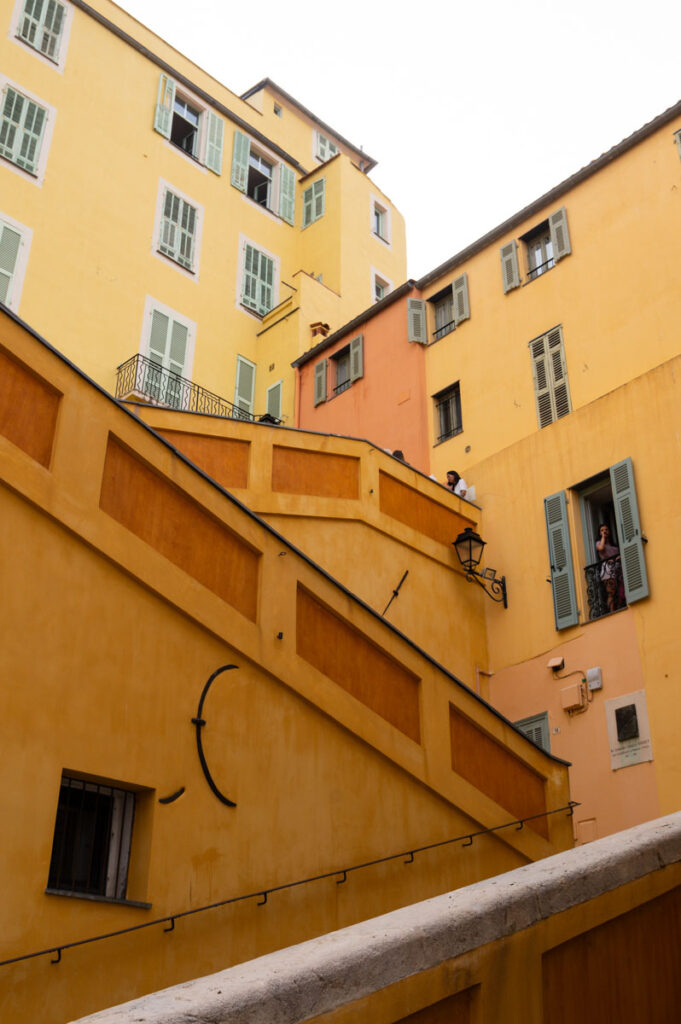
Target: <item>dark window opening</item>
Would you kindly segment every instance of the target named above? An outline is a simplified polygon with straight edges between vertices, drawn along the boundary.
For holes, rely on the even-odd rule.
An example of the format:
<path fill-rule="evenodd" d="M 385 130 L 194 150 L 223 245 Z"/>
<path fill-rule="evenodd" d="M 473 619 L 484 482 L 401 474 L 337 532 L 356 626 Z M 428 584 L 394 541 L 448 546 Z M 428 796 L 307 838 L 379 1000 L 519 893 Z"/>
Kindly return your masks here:
<path fill-rule="evenodd" d="M 48 883 L 49 889 L 124 899 L 126 894 L 128 865 L 135 804 L 135 794 L 115 787 L 63 776 L 60 789 Z"/>
<path fill-rule="evenodd" d="M 456 328 L 456 323 L 454 317 L 454 306 L 452 289 L 449 285 L 448 287 L 434 296 L 429 300 L 433 307 L 435 322 L 435 331 L 433 335 L 434 342 L 445 336 Z"/>
<path fill-rule="evenodd" d="M 247 195 L 261 206 L 269 208 L 271 204 L 271 192 L 273 169 L 270 164 L 251 149 L 249 160 L 247 187 Z"/>
<path fill-rule="evenodd" d="M 549 270 L 555 265 L 553 246 L 548 219 L 523 237 L 526 248 L 528 271 L 528 279 L 532 280 Z"/>
<path fill-rule="evenodd" d="M 620 556 L 620 543 L 617 535 L 615 512 L 611 482 L 609 472 L 600 475 L 580 491 L 586 560 L 585 573 L 589 620 L 593 620 L 627 606 Z M 600 538 L 600 532 L 603 526 L 607 527 L 606 546 L 599 551 L 596 546 Z"/>
<path fill-rule="evenodd" d="M 336 366 L 336 383 L 333 391 L 338 394 L 350 387 L 352 382 L 350 376 L 350 347 L 348 346 L 332 356 Z"/>
<path fill-rule="evenodd" d="M 462 431 L 462 421 L 460 391 L 460 386 L 458 381 L 457 383 L 434 396 L 436 407 L 436 428 L 438 432 L 437 439 L 438 443 L 456 435 Z"/>
<path fill-rule="evenodd" d="M 180 98 L 176 97 L 174 104 L 170 141 L 189 155 L 196 158 L 198 153 L 198 145 L 200 113 Z"/>

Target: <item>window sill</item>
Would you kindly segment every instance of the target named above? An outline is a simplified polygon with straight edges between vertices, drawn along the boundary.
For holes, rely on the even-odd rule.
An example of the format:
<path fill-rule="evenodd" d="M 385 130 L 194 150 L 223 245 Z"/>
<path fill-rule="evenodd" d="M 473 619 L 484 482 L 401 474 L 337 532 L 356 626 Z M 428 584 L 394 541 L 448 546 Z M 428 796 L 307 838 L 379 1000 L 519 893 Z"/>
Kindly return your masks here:
<path fill-rule="evenodd" d="M 374 230 L 372 233 L 374 236 L 376 238 L 382 242 L 387 245 L 391 244 L 389 239 L 383 236 Z"/>
<path fill-rule="evenodd" d="M 39 175 L 38 175 L 37 171 L 27 169 L 16 162 L 11 158 L 0 152 L 0 162 L 8 165 L 13 169 L 25 175 L 34 180 L 38 180 Z"/>
<path fill-rule="evenodd" d="M 40 49 L 29 42 L 18 33 L 14 36 L 16 40 L 30 51 L 37 54 L 46 61 L 47 61 L 54 66 L 59 67 L 59 61 L 45 53 Z"/>
<path fill-rule="evenodd" d="M 438 438 L 433 445 L 434 448 L 442 444 L 463 433 L 463 429 L 462 427 L 457 430 L 446 436 L 447 437 Z"/>
<path fill-rule="evenodd" d="M 196 271 L 193 267 L 191 268 L 186 266 L 177 259 L 159 248 L 156 251 L 157 255 L 181 270 L 193 277 L 196 277 Z"/>
<path fill-rule="evenodd" d="M 87 900 L 93 902 L 98 902 L 126 906 L 141 909 L 152 909 L 152 903 L 104 896 L 97 894 L 86 893 L 67 890 L 45 888 L 45 894 Z"/>

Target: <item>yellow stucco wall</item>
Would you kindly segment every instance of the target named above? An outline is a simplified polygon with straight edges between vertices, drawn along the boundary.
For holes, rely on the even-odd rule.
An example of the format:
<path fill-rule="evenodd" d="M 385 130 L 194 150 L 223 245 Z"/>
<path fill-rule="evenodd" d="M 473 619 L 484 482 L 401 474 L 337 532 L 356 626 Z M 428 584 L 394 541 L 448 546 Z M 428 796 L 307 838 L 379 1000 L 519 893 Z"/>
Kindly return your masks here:
<path fill-rule="evenodd" d="M 357 232 L 370 236 L 369 197 L 377 188 L 342 155 L 334 163 L 347 165 L 349 179 L 359 179 L 352 189 L 332 164 L 327 211 L 321 221 L 301 233 L 303 184 L 296 187 L 295 227 L 248 198 L 230 183 L 235 123 L 225 117 L 222 174 L 218 176 L 180 151 L 152 128 L 161 68 L 84 12 L 74 8 L 63 73 L 14 39 L 9 30 L 14 3 L 4 0 L 0 6 L 0 68 L 9 81 L 52 109 L 48 122 L 51 136 L 42 183 L 19 171 L 8 160 L 0 160 L 0 213 L 33 231 L 23 290 L 11 307 L 109 390 L 115 389 L 115 368 L 138 351 L 146 355 L 149 325 L 145 320 L 145 301 L 150 298 L 193 323 L 186 377 L 233 402 L 237 353 L 257 364 L 255 412 L 265 412 L 268 362 L 261 364 L 258 339 L 262 321 L 239 304 L 239 284 L 245 239 L 279 261 L 274 304 L 297 294 L 291 288 L 300 269 L 323 273 L 337 295 L 328 294 L 322 317 L 337 327 L 369 304 L 370 257 Z M 312 122 L 291 106 L 285 119 L 264 117 L 106 0 L 96 0 L 93 6 L 174 69 L 258 131 L 276 126 L 274 142 L 299 163 L 295 178 L 314 168 Z M 156 253 L 155 221 L 162 181 L 198 208 L 201 235 L 195 274 Z M 390 274 L 398 283 L 405 276 L 406 256 L 402 220 L 393 209 L 396 232 L 390 256 Z M 293 372 L 288 363 L 308 345 L 309 334 L 303 333 L 286 355 L 284 413 L 293 414 Z M 367 216 L 360 222 L 346 216 L 359 188 Z M 263 141 L 254 143 L 275 166 L 283 158 Z M 302 314 L 306 327 L 320 316 L 317 302 Z M 306 252 L 305 234 L 316 235 L 314 253 Z"/>
<path fill-rule="evenodd" d="M 566 765 L 549 758 L 244 507 L 182 460 L 172 449 L 5 314 L 0 337 L 0 487 L 3 590 L 12 594 L 5 621 L 5 686 L 2 690 L 4 818 L 13 824 L 0 854 L 8 889 L 0 958 L 9 959 L 331 871 L 455 836 L 493 828 L 539 811 L 538 820 L 439 849 L 353 872 L 342 886 L 335 877 L 270 895 L 264 907 L 254 898 L 178 921 L 171 935 L 161 926 L 64 951 L 58 967 L 45 956 L 0 967 L 0 999 L 14 1018 L 57 1024 L 102 1006 L 182 980 L 547 855 L 571 844 L 569 821 L 563 809 L 568 799 Z M 45 893 L 61 773 L 133 789 L 139 793 L 127 897 L 149 907 Z M 219 803 L 200 772 L 193 721 L 202 687 L 212 672 L 225 663 L 239 666 L 217 678 L 204 706 L 204 744 L 212 776 L 237 808 Z M 453 715 L 494 752 L 494 765 L 459 765 L 450 729 Z M 183 787 L 186 791 L 169 805 L 158 802 Z M 285 451 L 277 485 L 286 486 L 286 461 Z M 339 472 L 343 488 L 352 488 L 352 474 Z M 527 779 L 539 795 L 526 797 Z"/>

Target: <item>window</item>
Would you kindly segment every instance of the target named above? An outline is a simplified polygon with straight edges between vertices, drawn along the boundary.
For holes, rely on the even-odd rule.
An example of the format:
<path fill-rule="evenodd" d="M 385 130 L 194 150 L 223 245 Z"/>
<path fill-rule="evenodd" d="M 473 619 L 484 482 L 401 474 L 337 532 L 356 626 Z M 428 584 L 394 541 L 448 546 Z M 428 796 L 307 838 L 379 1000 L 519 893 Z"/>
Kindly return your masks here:
<path fill-rule="evenodd" d="M 245 419 L 251 419 L 253 414 L 256 370 L 256 365 L 238 354 L 237 359 L 234 406 L 243 412 Z"/>
<path fill-rule="evenodd" d="M 328 160 L 339 152 L 338 146 L 326 136 L 319 132 L 316 132 L 316 158 L 323 162 Z"/>
<path fill-rule="evenodd" d="M 33 175 L 38 175 L 40 155 L 47 123 L 48 113 L 47 109 L 7 84 L 1 98 L 0 127 L 0 154 L 14 164 Z"/>
<path fill-rule="evenodd" d="M 6 218 L 0 213 L 0 303 L 14 310 L 18 308 L 19 300 L 24 277 L 32 234 L 31 230 L 11 219 Z"/>
<path fill-rule="evenodd" d="M 460 385 L 457 381 L 455 384 L 434 395 L 436 419 L 437 444 L 462 432 L 462 422 L 460 392 Z"/>
<path fill-rule="evenodd" d="M 581 522 L 573 521 L 574 530 L 582 532 L 585 561 L 584 588 L 588 609 L 587 622 L 647 597 L 649 592 L 632 462 L 628 457 L 573 490 L 577 499 L 572 506 L 580 508 Z M 544 499 L 556 630 L 578 624 L 576 588 L 566 493 L 561 491 Z M 596 548 L 602 523 L 609 528 L 607 543 L 617 550 L 601 556 Z"/>
<path fill-rule="evenodd" d="M 198 209 L 170 188 L 162 185 L 162 205 L 160 223 L 158 233 L 158 247 L 159 251 L 189 271 L 194 271 L 197 249 Z"/>
<path fill-rule="evenodd" d="M 372 277 L 372 301 L 377 302 L 386 297 L 392 291 L 393 287 L 392 282 L 380 275 L 379 275 L 373 267 L 371 271 Z"/>
<path fill-rule="evenodd" d="M 565 208 L 561 207 L 546 220 L 521 237 L 525 248 L 527 267 L 527 283 L 551 269 L 558 261 L 571 252 L 566 212 Z M 521 282 L 518 255 L 518 245 L 515 239 L 502 246 L 500 250 L 504 293 L 506 293 L 520 286 Z"/>
<path fill-rule="evenodd" d="M 343 348 L 336 352 L 331 357 L 335 364 L 335 374 L 336 380 L 333 393 L 339 394 L 347 389 L 357 380 L 363 377 L 363 336 L 359 335 Z"/>
<path fill-rule="evenodd" d="M 165 308 L 155 308 L 151 305 L 148 310 L 148 337 L 146 347 L 146 354 L 149 361 L 145 366 L 144 385 L 144 393 L 158 403 L 175 408 L 186 408 L 189 400 L 188 374 L 191 324 Z"/>
<path fill-rule="evenodd" d="M 211 111 L 201 106 L 199 101 L 181 93 L 173 79 L 162 74 L 160 78 L 154 122 L 154 129 L 191 158 L 203 164 L 216 174 L 221 175 L 224 128 L 224 124 L 221 118 Z"/>
<path fill-rule="evenodd" d="M 371 229 L 373 234 L 382 242 L 389 246 L 391 239 L 391 215 L 389 209 L 372 196 L 371 199 Z"/>
<path fill-rule="evenodd" d="M 121 900 L 126 898 L 129 864 L 136 799 L 135 793 L 112 785 L 82 780 L 64 775 L 61 780 L 48 882 L 48 889 L 65 892 L 82 893 Z"/>
<path fill-rule="evenodd" d="M 295 175 L 292 169 L 277 161 L 269 154 L 256 148 L 247 135 L 237 130 L 234 135 L 231 180 L 231 184 L 262 207 L 276 213 L 289 224 L 294 225 L 295 207 Z"/>
<path fill-rule="evenodd" d="M 281 380 L 268 387 L 266 395 L 267 405 L 267 414 L 277 420 L 282 421 L 282 391 L 283 383 Z"/>
<path fill-rule="evenodd" d="M 315 407 L 327 400 L 327 359 L 322 359 L 314 365 L 314 398 L 313 403 Z"/>
<path fill-rule="evenodd" d="M 325 179 L 321 178 L 314 182 L 307 188 L 303 191 L 303 220 L 302 227 L 305 228 L 323 216 L 325 209 Z"/>
<path fill-rule="evenodd" d="M 275 304 L 275 259 L 246 241 L 244 248 L 241 287 L 241 304 L 261 316 L 267 314 Z"/>
<path fill-rule="evenodd" d="M 54 63 L 59 63 L 60 51 L 66 31 L 67 15 L 67 8 L 57 0 L 22 0 L 20 12 L 16 28 L 16 37 Z"/>
<path fill-rule="evenodd" d="M 529 343 L 531 357 L 538 422 L 540 429 L 571 412 L 571 406 L 561 326 L 557 326 Z"/>
<path fill-rule="evenodd" d="M 537 745 L 550 753 L 550 739 L 548 713 L 543 711 L 542 713 L 519 720 L 514 723 L 516 727 Z"/>
<path fill-rule="evenodd" d="M 435 330 L 432 341 L 437 341 L 451 332 L 462 322 L 470 317 L 467 274 L 463 273 L 444 289 L 432 296 L 428 301 L 432 304 L 435 322 Z"/>
<path fill-rule="evenodd" d="M 276 116 L 280 118 L 283 116 L 282 108 L 279 104 L 275 103 L 273 105 L 273 111 L 275 115 Z"/>

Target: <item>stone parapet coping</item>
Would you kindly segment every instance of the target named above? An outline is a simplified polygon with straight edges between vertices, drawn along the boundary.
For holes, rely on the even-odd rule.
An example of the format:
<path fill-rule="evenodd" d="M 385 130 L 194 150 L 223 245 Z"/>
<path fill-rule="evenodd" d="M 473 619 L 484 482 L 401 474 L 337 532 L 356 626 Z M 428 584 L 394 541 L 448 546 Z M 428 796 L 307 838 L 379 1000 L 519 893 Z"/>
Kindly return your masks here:
<path fill-rule="evenodd" d="M 194 981 L 181 984 L 81 1019 L 73 1024 L 241 1024 L 293 1024 L 333 1010 L 488 943 L 505 937 L 681 861 L 681 811 L 495 877 L 316 938 Z"/>

